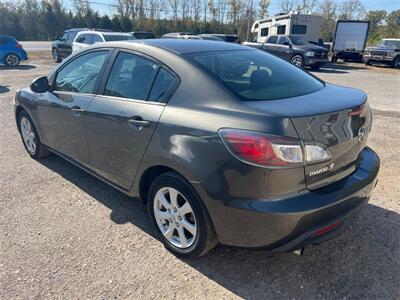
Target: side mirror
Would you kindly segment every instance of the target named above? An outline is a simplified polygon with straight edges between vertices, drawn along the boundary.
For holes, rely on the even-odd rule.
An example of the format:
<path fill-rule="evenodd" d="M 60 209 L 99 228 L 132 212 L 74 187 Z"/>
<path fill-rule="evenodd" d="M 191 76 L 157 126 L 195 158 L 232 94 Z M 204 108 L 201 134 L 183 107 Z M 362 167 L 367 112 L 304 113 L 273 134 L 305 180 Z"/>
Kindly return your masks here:
<path fill-rule="evenodd" d="M 42 76 L 37 78 L 31 83 L 30 88 L 33 92 L 38 93 L 44 93 L 48 91 L 49 89 L 49 84 L 48 79 L 46 76 Z"/>

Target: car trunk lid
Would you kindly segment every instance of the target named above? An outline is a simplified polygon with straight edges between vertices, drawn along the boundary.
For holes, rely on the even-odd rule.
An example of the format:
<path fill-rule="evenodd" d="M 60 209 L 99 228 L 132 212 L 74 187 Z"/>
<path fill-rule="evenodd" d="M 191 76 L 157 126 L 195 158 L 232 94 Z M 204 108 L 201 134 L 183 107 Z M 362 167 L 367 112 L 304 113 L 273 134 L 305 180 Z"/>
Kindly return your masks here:
<path fill-rule="evenodd" d="M 358 90 L 326 84 L 324 88 L 311 94 L 281 100 L 248 102 L 249 105 L 274 114 L 289 117 L 295 128 L 300 139 L 305 142 L 316 142 L 323 145 L 328 149 L 332 156 L 331 160 L 318 163 L 309 164 L 304 167 L 305 173 L 305 182 L 308 189 L 313 190 L 328 185 L 349 175 L 357 168 L 359 153 L 365 147 L 371 124 L 371 111 L 366 100 L 366 94 Z"/>

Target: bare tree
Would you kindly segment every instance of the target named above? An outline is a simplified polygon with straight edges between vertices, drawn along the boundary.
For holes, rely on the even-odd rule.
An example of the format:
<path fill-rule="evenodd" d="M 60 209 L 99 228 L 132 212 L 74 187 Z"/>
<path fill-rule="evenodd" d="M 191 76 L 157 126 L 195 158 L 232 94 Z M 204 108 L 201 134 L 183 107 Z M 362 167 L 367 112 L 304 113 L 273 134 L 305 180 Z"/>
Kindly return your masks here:
<path fill-rule="evenodd" d="M 340 9 L 339 10 L 340 12 L 339 19 L 344 20 L 358 20 L 364 18 L 366 11 L 365 7 L 364 6 L 361 2 L 360 0 L 347 0 L 340 5 Z"/>
<path fill-rule="evenodd" d="M 308 14 L 312 13 L 315 9 L 318 3 L 318 0 L 302 0 L 301 9 L 302 12 L 306 14 Z"/>
<path fill-rule="evenodd" d="M 268 15 L 268 10 L 271 3 L 271 0 L 260 0 L 259 3 L 259 17 L 262 18 L 267 17 Z"/>
<path fill-rule="evenodd" d="M 281 12 L 286 13 L 288 13 L 295 10 L 299 8 L 299 5 L 297 1 L 295 0 L 282 0 L 280 4 L 280 6 Z"/>
<path fill-rule="evenodd" d="M 321 36 L 324 40 L 328 40 L 329 41 L 332 39 L 336 21 L 337 11 L 338 7 L 334 0 L 323 0 L 320 4 L 318 8 L 318 14 L 322 16 Z"/>
<path fill-rule="evenodd" d="M 175 20 L 175 22 L 178 18 L 178 12 L 180 4 L 180 0 L 167 0 L 169 5 L 170 5 L 173 15 L 173 20 Z"/>

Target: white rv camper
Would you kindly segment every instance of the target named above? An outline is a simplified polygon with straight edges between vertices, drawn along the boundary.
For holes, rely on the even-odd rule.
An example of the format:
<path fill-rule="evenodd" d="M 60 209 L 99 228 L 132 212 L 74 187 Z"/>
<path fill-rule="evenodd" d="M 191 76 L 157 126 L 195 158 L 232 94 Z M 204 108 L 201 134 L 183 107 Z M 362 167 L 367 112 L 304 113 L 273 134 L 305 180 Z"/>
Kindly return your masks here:
<path fill-rule="evenodd" d="M 252 27 L 252 33 L 257 35 L 252 42 L 265 43 L 266 38 L 270 35 L 295 35 L 302 36 L 306 41 L 317 42 L 320 37 L 320 31 L 322 20 L 321 16 L 309 14 L 290 13 L 288 14 L 280 14 L 266 19 L 255 21 Z"/>

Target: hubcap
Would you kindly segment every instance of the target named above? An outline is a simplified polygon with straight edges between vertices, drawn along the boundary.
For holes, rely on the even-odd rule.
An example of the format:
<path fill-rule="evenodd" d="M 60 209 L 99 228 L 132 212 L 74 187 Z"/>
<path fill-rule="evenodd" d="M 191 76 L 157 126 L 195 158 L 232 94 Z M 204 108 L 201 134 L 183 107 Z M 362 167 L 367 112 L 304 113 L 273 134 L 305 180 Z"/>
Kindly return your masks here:
<path fill-rule="evenodd" d="M 17 66 L 19 62 L 19 58 L 15 55 L 11 54 L 7 56 L 6 61 L 8 65 L 13 66 Z"/>
<path fill-rule="evenodd" d="M 169 187 L 164 187 L 157 192 L 155 196 L 153 207 L 155 219 L 159 229 L 168 242 L 179 248 L 189 248 L 194 242 L 197 235 L 197 225 L 193 210 L 186 198 L 176 189 Z"/>
<path fill-rule="evenodd" d="M 298 56 L 294 56 L 296 57 L 293 57 L 291 61 L 292 63 L 293 64 L 298 67 L 301 67 L 302 63 L 302 58 Z"/>
<path fill-rule="evenodd" d="M 36 138 L 30 122 L 26 117 L 22 117 L 21 120 L 21 132 L 25 146 L 31 154 L 35 154 L 36 148 Z"/>

